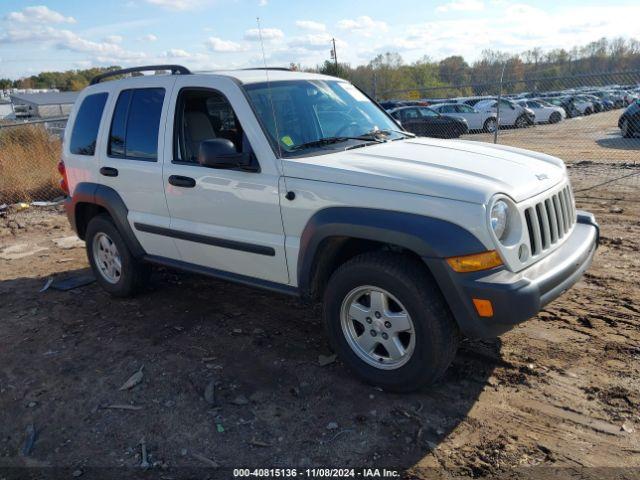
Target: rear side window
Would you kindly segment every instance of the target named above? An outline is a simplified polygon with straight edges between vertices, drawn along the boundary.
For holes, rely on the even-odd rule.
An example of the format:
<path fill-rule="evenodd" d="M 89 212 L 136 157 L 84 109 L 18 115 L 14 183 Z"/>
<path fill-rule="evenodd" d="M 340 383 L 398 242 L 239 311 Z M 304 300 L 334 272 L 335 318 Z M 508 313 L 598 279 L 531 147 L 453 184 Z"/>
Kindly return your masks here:
<path fill-rule="evenodd" d="M 106 93 L 96 93 L 85 97 L 76 115 L 70 142 L 70 152 L 73 154 L 91 156 L 95 154 L 96 141 L 102 115 L 108 94 Z"/>
<path fill-rule="evenodd" d="M 117 157 L 138 160 L 156 161 L 160 119 L 165 92 L 164 88 L 145 88 L 141 89 L 124 90 L 119 95 L 113 115 L 109 139 L 108 154 L 113 157 Z"/>

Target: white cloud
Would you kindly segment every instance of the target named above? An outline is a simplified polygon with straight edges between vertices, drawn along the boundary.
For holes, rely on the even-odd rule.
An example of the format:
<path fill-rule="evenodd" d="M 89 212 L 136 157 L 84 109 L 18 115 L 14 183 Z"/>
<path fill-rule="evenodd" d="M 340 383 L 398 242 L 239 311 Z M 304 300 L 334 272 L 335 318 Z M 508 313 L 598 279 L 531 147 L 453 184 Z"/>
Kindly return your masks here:
<path fill-rule="evenodd" d="M 305 30 L 322 32 L 326 30 L 326 24 L 310 20 L 299 20 L 294 23 L 299 28 Z"/>
<path fill-rule="evenodd" d="M 327 33 L 318 33 L 316 34 L 308 34 L 303 36 L 295 37 L 288 43 L 289 47 L 306 49 L 307 50 L 326 50 L 328 53 L 332 47 L 332 36 Z M 336 39 L 336 49 L 347 46 L 346 42 Z"/>
<path fill-rule="evenodd" d="M 483 10 L 485 6 L 483 1 L 477 0 L 457 0 L 438 6 L 436 9 L 437 12 L 460 11 L 479 11 Z"/>
<path fill-rule="evenodd" d="M 259 0 L 258 5 L 258 6 L 262 7 L 267 6 L 268 2 L 268 0 Z"/>
<path fill-rule="evenodd" d="M 263 28 L 262 31 L 262 40 L 276 40 L 280 39 L 284 37 L 284 33 L 280 29 L 276 28 Z M 254 41 L 260 41 L 260 30 L 256 28 L 247 30 L 246 29 L 244 36 L 245 40 Z"/>
<path fill-rule="evenodd" d="M 165 51 L 163 55 L 164 57 L 171 58 L 187 58 L 192 57 L 190 53 L 182 49 L 170 49 L 166 51 Z"/>
<path fill-rule="evenodd" d="M 146 58 L 146 54 L 142 52 L 136 52 L 125 50 L 118 44 L 107 42 L 97 42 L 85 39 L 75 33 L 65 29 L 58 29 L 48 26 L 39 26 L 28 29 L 10 29 L 4 34 L 0 36 L 0 44 L 5 43 L 5 44 L 28 43 L 26 42 L 51 44 L 56 48 L 73 52 L 86 53 L 100 59 L 108 58 L 114 60 L 133 60 Z"/>
<path fill-rule="evenodd" d="M 376 33 L 388 31 L 388 25 L 383 21 L 374 20 L 368 16 L 361 16 L 354 19 L 346 19 L 338 21 L 338 27 L 343 30 L 346 30 L 366 36 L 371 36 Z"/>
<path fill-rule="evenodd" d="M 119 35 L 110 35 L 106 37 L 103 40 L 105 43 L 118 44 L 122 43 L 123 39 L 123 37 Z"/>
<path fill-rule="evenodd" d="M 12 12 L 6 15 L 6 19 L 12 22 L 46 24 L 69 23 L 76 23 L 76 21 L 73 17 L 69 16 L 68 17 L 58 12 L 52 10 L 42 4 L 41 6 L 32 6 L 24 8 L 21 12 Z"/>
<path fill-rule="evenodd" d="M 212 51 L 220 53 L 227 53 L 240 52 L 246 50 L 241 44 L 229 40 L 225 40 L 215 37 L 209 37 L 206 42 L 207 45 Z"/>
<path fill-rule="evenodd" d="M 140 37 L 140 40 L 148 42 L 154 42 L 158 40 L 158 38 L 156 35 L 152 34 L 147 34 Z"/>
<path fill-rule="evenodd" d="M 195 9 L 203 4 L 203 0 L 146 0 L 147 3 L 161 7 L 169 10 L 182 11 Z"/>

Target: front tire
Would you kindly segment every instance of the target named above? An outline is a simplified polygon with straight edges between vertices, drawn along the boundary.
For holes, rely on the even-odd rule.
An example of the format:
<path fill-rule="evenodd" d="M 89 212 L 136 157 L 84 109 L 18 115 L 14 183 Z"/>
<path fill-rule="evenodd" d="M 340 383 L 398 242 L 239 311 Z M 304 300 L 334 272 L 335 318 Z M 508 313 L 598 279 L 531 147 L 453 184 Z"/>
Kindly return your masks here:
<path fill-rule="evenodd" d="M 390 252 L 374 252 L 360 255 L 344 264 L 332 275 L 324 295 L 324 324 L 330 343 L 343 362 L 362 380 L 390 391 L 407 392 L 432 384 L 441 378 L 455 356 L 459 340 L 459 331 L 436 283 L 424 266 L 408 256 Z"/>
<path fill-rule="evenodd" d="M 554 112 L 550 115 L 549 120 L 550 124 L 554 124 L 560 122 L 562 118 L 560 113 L 558 112 Z"/>
<path fill-rule="evenodd" d="M 88 259 L 94 274 L 99 285 L 110 294 L 117 297 L 130 297 L 147 284 L 151 273 L 151 266 L 138 260 L 132 254 L 109 216 L 104 214 L 93 217 L 87 227 L 85 236 Z"/>
<path fill-rule="evenodd" d="M 621 129 L 621 133 L 623 138 L 631 138 L 633 135 L 630 122 L 627 118 L 621 120 L 620 129 Z"/>

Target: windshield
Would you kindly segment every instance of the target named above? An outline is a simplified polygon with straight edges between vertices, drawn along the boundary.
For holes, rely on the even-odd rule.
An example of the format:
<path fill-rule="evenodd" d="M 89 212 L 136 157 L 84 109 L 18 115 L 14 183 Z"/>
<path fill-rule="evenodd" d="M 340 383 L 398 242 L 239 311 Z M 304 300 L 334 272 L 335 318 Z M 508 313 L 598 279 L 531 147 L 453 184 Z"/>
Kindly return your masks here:
<path fill-rule="evenodd" d="M 285 156 L 298 155 L 308 153 L 328 153 L 333 150 L 343 149 L 350 144 L 368 144 L 381 133 L 385 135 L 379 138 L 392 140 L 403 138 L 400 127 L 383 111 L 352 85 L 344 81 L 306 80 L 296 80 L 245 85 L 248 98 L 272 145 Z M 330 139 L 335 141 L 325 143 L 322 139 Z"/>

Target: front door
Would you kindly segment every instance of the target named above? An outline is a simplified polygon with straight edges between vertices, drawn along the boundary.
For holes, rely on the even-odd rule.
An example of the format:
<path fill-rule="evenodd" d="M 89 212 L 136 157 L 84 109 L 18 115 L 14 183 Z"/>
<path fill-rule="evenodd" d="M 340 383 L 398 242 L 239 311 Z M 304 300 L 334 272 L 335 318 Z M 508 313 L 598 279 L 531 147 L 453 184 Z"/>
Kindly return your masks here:
<path fill-rule="evenodd" d="M 212 76 L 199 81 L 186 77 L 177 79 L 170 108 L 175 120 L 167 126 L 163 180 L 171 220 L 170 229 L 164 233 L 174 238 L 182 261 L 229 273 L 285 284 L 289 283 L 284 247 L 284 235 L 279 202 L 279 172 L 272 158 L 259 158 L 258 153 L 270 149 L 243 94 L 231 79 Z M 198 153 L 201 142 L 215 138 L 231 140 L 238 153 L 245 153 L 250 160 L 243 168 L 220 169 L 201 166 L 198 162 Z"/>

